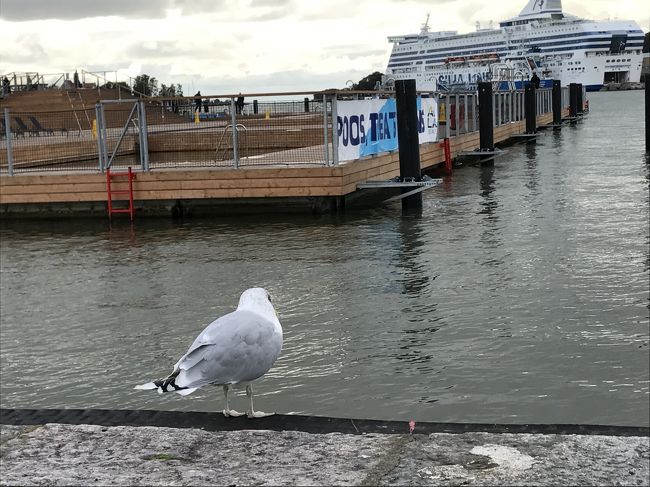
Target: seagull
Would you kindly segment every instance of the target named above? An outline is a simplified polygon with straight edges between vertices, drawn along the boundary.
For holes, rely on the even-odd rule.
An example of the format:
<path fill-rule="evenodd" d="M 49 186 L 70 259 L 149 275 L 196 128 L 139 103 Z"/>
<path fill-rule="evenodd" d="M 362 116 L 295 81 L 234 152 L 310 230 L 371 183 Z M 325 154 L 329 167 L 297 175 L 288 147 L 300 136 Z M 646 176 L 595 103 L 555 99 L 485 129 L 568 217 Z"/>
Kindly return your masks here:
<path fill-rule="evenodd" d="M 253 410 L 253 391 L 251 382 L 261 377 L 270 369 L 280 353 L 283 341 L 282 328 L 268 292 L 262 288 L 250 288 L 242 293 L 236 310 L 218 318 L 208 325 L 196 338 L 188 350 L 175 365 L 171 374 L 165 378 L 135 386 L 135 389 L 146 390 L 157 389 L 158 393 L 175 392 L 181 395 L 187 395 L 206 385 L 217 385 L 223 387 L 225 402 L 224 416 L 231 417 L 246 415 L 250 418 L 259 418 L 274 414 Z M 249 400 L 249 410 L 243 414 L 229 408 L 229 395 L 230 387 L 246 385 L 246 393 Z"/>

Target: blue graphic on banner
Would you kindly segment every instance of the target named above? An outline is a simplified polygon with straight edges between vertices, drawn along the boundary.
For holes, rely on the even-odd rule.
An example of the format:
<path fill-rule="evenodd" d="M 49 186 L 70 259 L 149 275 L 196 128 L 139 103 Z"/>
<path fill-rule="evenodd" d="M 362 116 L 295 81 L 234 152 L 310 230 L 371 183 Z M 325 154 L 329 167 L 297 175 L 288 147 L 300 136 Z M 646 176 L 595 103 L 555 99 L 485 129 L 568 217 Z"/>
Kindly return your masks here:
<path fill-rule="evenodd" d="M 396 150 L 398 146 L 396 100 L 392 99 L 378 99 L 347 101 L 342 101 L 338 103 L 337 128 L 339 160 L 350 160 Z M 417 98 L 418 128 L 420 143 L 436 141 L 437 132 L 437 105 L 434 99 L 427 99 L 425 104 L 421 98 Z"/>
<path fill-rule="evenodd" d="M 359 151 L 359 156 L 366 156 L 376 154 L 380 152 L 394 150 L 398 148 L 397 130 L 396 103 L 394 99 L 387 99 L 378 112 L 370 113 L 370 129 L 364 144 L 361 144 Z"/>

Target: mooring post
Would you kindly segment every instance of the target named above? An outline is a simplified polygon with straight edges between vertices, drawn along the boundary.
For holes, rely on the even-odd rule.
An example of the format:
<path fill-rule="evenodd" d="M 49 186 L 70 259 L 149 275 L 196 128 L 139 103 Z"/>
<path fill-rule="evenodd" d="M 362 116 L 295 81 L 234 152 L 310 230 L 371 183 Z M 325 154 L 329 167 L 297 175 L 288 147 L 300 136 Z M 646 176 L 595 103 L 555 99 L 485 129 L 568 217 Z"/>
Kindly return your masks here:
<path fill-rule="evenodd" d="M 402 181 L 408 180 L 421 181 L 417 104 L 416 83 L 414 79 L 396 80 L 395 85 L 398 139 L 400 170 L 400 177 Z M 422 205 L 422 194 L 421 192 L 402 198 L 402 210 L 420 208 Z M 403 188 L 401 193 L 410 192 L 413 188 Z"/>
<path fill-rule="evenodd" d="M 577 98 L 576 103 L 577 107 L 576 112 L 579 115 L 583 115 L 584 111 L 583 92 L 583 86 L 581 83 L 577 83 L 579 84 L 576 84 L 576 96 Z"/>
<path fill-rule="evenodd" d="M 9 176 L 14 176 L 13 159 L 12 140 L 12 136 L 10 114 L 10 108 L 4 108 L 5 135 L 6 140 L 7 160 L 8 165 L 7 167 Z M 101 164 L 101 158 L 100 161 Z"/>
<path fill-rule="evenodd" d="M 553 122 L 554 130 L 561 130 L 562 116 L 562 99 L 561 84 L 560 80 L 553 80 L 552 95 L 552 100 Z"/>
<path fill-rule="evenodd" d="M 478 82 L 478 98 L 479 120 L 480 144 L 480 151 L 494 151 L 493 117 L 493 101 L 492 86 L 491 82 Z"/>
<path fill-rule="evenodd" d="M 524 98 L 525 120 L 526 134 L 536 134 L 536 91 L 535 87 L 531 82 L 526 82 L 524 89 Z"/>
<path fill-rule="evenodd" d="M 577 85 L 574 83 L 569 83 L 569 117 L 573 118 L 577 117 L 577 104 L 578 100 L 577 95 Z"/>
<path fill-rule="evenodd" d="M 645 81 L 645 130 L 646 152 L 650 154 L 650 76 L 646 74 Z M 650 163 L 650 158 L 648 160 Z"/>

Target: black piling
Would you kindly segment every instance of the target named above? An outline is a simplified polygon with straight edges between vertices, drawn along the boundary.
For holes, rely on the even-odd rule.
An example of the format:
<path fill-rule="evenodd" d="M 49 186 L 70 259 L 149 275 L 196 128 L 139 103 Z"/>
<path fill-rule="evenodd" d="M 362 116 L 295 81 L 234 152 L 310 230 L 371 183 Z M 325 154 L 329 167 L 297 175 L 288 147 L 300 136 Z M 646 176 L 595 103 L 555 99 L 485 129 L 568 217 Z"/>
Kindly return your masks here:
<path fill-rule="evenodd" d="M 491 82 L 479 82 L 478 85 L 479 122 L 480 140 L 480 151 L 494 151 L 493 115 L 493 95 Z"/>
<path fill-rule="evenodd" d="M 305 97 L 304 100 L 304 109 L 305 113 L 309 113 L 310 109 L 309 104 L 309 98 Z"/>
<path fill-rule="evenodd" d="M 531 82 L 526 82 L 524 89 L 524 106 L 525 118 L 526 134 L 536 134 L 536 91 L 535 87 Z"/>
<path fill-rule="evenodd" d="M 650 154 L 650 76 L 646 76 L 645 81 L 645 130 L 646 152 Z"/>
<path fill-rule="evenodd" d="M 561 84 L 560 80 L 553 80 L 552 95 L 552 99 L 553 121 L 554 130 L 561 130 L 562 116 L 562 99 Z"/>
<path fill-rule="evenodd" d="M 576 102 L 577 106 L 576 113 L 579 115 L 583 115 L 584 111 L 583 90 L 583 85 L 579 83 L 577 84 L 576 85 Z"/>
<path fill-rule="evenodd" d="M 417 104 L 416 83 L 414 79 L 396 80 L 395 85 L 399 153 L 400 169 L 400 177 L 402 181 L 406 180 L 421 181 Z M 422 208 L 422 192 L 418 193 L 402 198 L 402 210 Z M 414 188 L 404 188 L 401 193 L 411 192 Z"/>
<path fill-rule="evenodd" d="M 569 114 L 570 118 L 575 119 L 577 116 L 577 109 L 578 99 L 577 88 L 577 84 L 573 83 L 569 83 L 569 102 L 570 100 L 569 109 Z"/>
<path fill-rule="evenodd" d="M 258 114 L 258 108 L 259 110 L 258 104 L 258 100 L 253 100 L 253 112 L 254 114 Z"/>

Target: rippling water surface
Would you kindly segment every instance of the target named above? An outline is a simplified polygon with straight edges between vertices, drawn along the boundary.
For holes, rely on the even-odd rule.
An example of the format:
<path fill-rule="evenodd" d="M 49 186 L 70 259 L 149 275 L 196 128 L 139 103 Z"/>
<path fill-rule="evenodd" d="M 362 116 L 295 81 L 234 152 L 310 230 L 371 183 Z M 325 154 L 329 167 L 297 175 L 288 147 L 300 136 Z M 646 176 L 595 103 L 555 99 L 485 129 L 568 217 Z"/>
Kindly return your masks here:
<path fill-rule="evenodd" d="M 402 215 L 399 203 L 374 210 L 322 217 L 289 215 L 184 221 L 138 220 L 134 226 L 93 221 L 3 223 L 1 229 L 1 406 L 17 408 L 118 408 L 220 411 L 221 390 L 210 387 L 187 397 L 133 391 L 133 385 L 167 374 L 205 324 L 234 308 L 241 290 L 258 284 L 270 289 L 285 331 L 285 347 L 275 367 L 256 385 L 259 409 L 302 414 L 433 421 L 649 425 L 648 281 L 649 277 L 648 166 L 644 158 L 642 92 L 591 93 L 591 113 L 582 124 L 556 132 L 544 131 L 535 145 L 513 147 L 491 167 L 461 167 L 439 187 L 425 193 L 422 215 Z M 245 398 L 236 397 L 233 406 L 244 408 Z"/>

